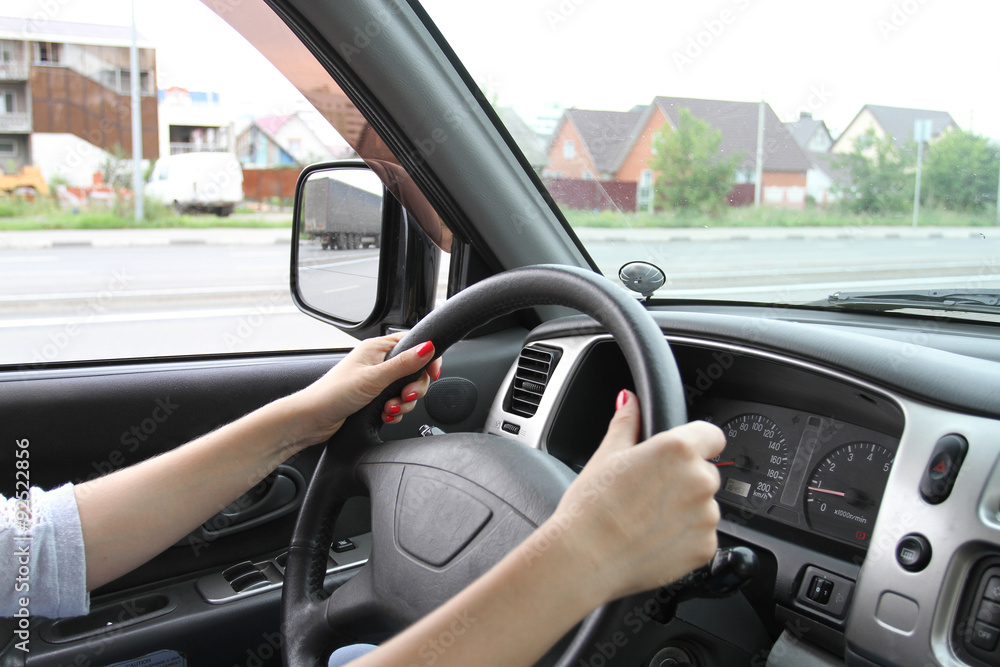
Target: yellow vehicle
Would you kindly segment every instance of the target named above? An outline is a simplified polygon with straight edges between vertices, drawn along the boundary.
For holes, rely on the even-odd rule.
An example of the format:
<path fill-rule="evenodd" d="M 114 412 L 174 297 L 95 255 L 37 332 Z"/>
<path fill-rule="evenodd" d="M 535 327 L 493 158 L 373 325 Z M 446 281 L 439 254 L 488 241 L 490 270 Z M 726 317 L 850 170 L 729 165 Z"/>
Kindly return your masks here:
<path fill-rule="evenodd" d="M 48 196 L 50 191 L 46 182 L 39 168 L 34 166 L 25 166 L 16 174 L 4 174 L 0 173 L 0 192 L 9 193 L 15 193 L 21 188 L 31 188 L 37 193 L 44 196 Z"/>

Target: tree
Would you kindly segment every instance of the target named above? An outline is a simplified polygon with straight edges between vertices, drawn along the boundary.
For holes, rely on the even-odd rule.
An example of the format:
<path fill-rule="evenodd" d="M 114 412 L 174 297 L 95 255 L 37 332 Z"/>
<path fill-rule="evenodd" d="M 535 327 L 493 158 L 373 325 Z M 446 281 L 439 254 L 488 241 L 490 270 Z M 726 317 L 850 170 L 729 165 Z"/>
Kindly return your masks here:
<path fill-rule="evenodd" d="M 683 210 L 716 210 L 723 205 L 735 182 L 735 172 L 743 158 L 742 153 L 724 157 L 719 150 L 723 135 L 704 121 L 694 117 L 688 108 L 680 108 L 677 129 L 672 130 L 666 125 L 654 138 L 654 155 L 649 164 L 658 174 L 656 186 L 656 198 L 659 205 Z"/>
<path fill-rule="evenodd" d="M 929 147 L 923 177 L 925 185 L 922 193 L 928 202 L 946 209 L 967 212 L 996 207 L 997 184 L 1000 171 L 1000 149 L 984 137 L 959 130 L 954 130 L 947 133 Z"/>
<path fill-rule="evenodd" d="M 872 214 L 901 213 L 911 210 L 915 183 L 915 160 L 914 149 L 908 147 L 900 152 L 890 136 L 878 138 L 873 129 L 869 130 L 856 140 L 852 152 L 838 157 L 835 161 L 836 166 L 848 173 L 850 184 L 838 188 L 842 198 L 842 204 L 851 212 Z"/>

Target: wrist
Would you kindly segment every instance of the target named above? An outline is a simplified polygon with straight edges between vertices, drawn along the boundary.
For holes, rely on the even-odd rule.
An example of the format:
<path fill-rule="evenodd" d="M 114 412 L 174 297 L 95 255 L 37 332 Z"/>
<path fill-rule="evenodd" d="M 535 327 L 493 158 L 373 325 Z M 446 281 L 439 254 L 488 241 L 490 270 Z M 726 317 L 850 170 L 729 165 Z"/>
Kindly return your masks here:
<path fill-rule="evenodd" d="M 581 538 L 580 531 L 574 523 L 578 518 L 558 510 L 523 542 L 520 548 L 522 560 L 526 565 L 535 567 L 561 589 L 559 597 L 565 604 L 576 607 L 580 618 L 615 597 L 606 575 L 607 566 L 593 548 L 595 543 Z"/>

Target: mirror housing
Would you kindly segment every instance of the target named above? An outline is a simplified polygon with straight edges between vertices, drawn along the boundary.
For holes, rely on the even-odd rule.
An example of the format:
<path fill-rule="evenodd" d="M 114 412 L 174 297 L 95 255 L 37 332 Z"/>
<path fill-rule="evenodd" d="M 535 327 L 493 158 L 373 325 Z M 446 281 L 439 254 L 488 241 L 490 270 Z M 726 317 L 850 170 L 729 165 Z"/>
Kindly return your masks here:
<path fill-rule="evenodd" d="M 432 309 L 436 297 L 440 252 L 417 226 L 410 222 L 405 211 L 368 166 L 361 160 L 345 160 L 311 165 L 303 169 L 296 184 L 290 274 L 292 297 L 299 309 L 360 339 L 411 327 Z"/>

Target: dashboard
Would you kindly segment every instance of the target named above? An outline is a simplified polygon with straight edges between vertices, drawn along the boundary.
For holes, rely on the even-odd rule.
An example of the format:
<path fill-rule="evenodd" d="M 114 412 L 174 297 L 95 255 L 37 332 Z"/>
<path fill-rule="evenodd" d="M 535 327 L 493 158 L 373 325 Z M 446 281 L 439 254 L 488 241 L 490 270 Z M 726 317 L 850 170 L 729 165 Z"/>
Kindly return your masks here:
<path fill-rule="evenodd" d="M 780 632 L 783 651 L 767 655 L 767 665 L 806 664 L 803 651 L 821 649 L 809 664 L 891 664 L 998 665 L 1000 656 L 1000 421 L 973 405 L 961 410 L 947 404 L 963 397 L 936 393 L 963 379 L 974 388 L 985 373 L 1000 383 L 996 363 L 926 348 L 902 357 L 906 344 L 884 336 L 859 335 L 818 326 L 771 322 L 767 345 L 746 345 L 745 318 L 727 341 L 725 321 L 701 314 L 686 326 L 684 317 L 659 318 L 681 372 L 689 418 L 712 421 L 726 433 L 727 447 L 714 461 L 723 480 L 717 496 L 721 511 L 720 544 L 751 546 L 765 565 L 745 596 L 772 632 Z M 633 388 L 627 365 L 616 343 L 585 317 L 544 324 L 532 333 L 492 405 L 486 431 L 544 450 L 579 470 L 600 443 L 620 387 Z M 883 359 L 881 382 L 856 360 Z M 795 344 L 775 345 L 784 334 Z M 831 354 L 831 349 L 843 346 L 844 355 Z"/>

